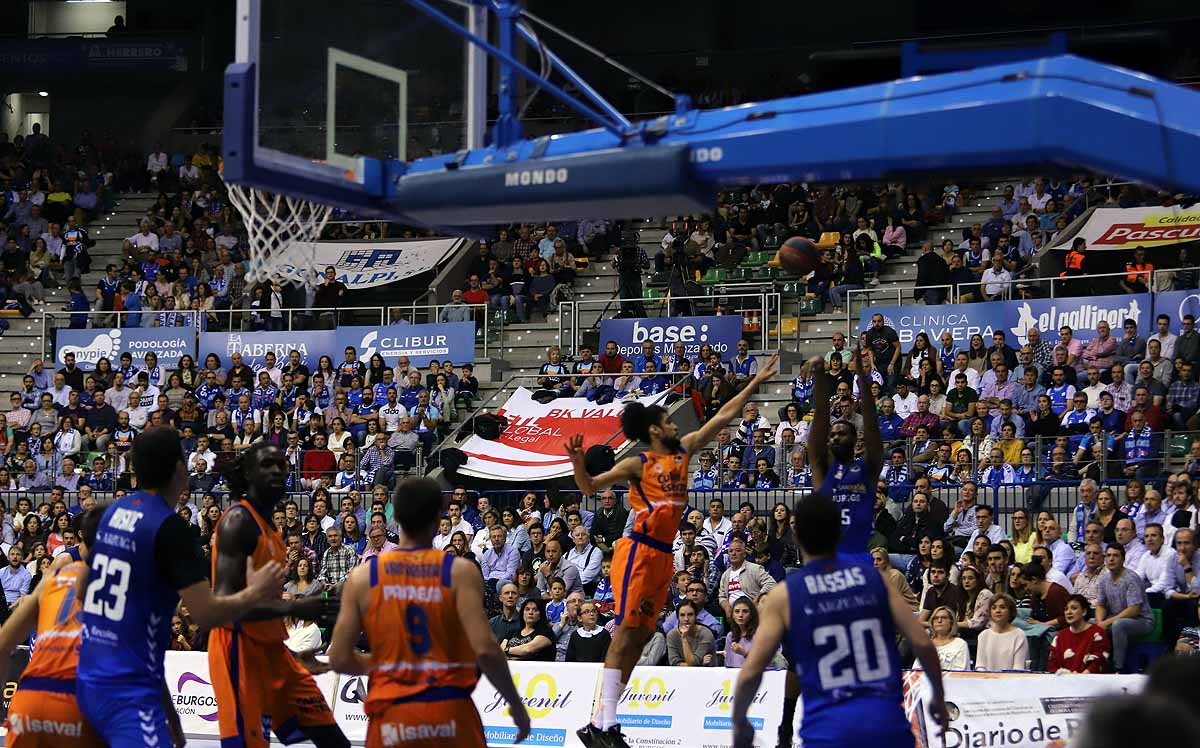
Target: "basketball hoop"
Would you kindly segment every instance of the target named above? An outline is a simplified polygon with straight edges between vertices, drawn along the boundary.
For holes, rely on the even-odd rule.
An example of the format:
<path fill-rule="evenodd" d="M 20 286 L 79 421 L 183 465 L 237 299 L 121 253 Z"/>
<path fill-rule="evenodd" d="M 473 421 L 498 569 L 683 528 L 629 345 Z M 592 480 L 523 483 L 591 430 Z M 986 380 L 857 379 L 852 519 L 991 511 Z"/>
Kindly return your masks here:
<path fill-rule="evenodd" d="M 275 194 L 244 185 L 226 183 L 231 202 L 240 215 L 248 235 L 249 255 L 245 275 L 247 284 L 256 284 L 278 279 L 301 282 L 307 287 L 318 285 L 320 278 L 317 268 L 316 243 L 334 207 L 284 194 Z"/>

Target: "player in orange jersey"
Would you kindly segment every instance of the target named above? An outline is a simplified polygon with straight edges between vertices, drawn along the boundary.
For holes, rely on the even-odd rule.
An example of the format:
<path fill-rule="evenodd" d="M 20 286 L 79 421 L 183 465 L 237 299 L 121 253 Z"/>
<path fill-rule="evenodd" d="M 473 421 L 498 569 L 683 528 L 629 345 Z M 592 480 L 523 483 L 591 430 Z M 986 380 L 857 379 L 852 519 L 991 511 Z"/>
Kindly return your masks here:
<path fill-rule="evenodd" d="M 507 703 L 516 727 L 512 742 L 521 742 L 530 732 L 530 719 L 514 685 L 506 660 L 494 638 L 483 609 L 484 589 L 478 568 L 468 560 L 431 548 L 444 505 L 439 485 L 430 479 L 410 479 L 398 485 L 393 498 L 394 516 L 400 526 L 399 548 L 370 558 L 350 573 L 343 590 L 341 608 L 328 652 L 330 663 L 337 672 L 354 675 L 369 675 L 365 711 L 369 719 L 366 748 L 482 748 L 485 744 L 482 723 L 471 697 L 481 671 Z M 356 651 L 355 647 L 364 631 L 371 650 L 369 654 Z"/>
<path fill-rule="evenodd" d="M 36 628 L 37 639 L 31 658 L 22 675 L 9 707 L 5 728 L 7 732 L 6 746 L 20 748 L 99 748 L 104 742 L 81 715 L 75 696 L 75 675 L 78 664 L 81 629 L 79 593 L 80 578 L 87 575 L 87 554 L 94 541 L 105 507 L 93 507 L 76 519 L 76 531 L 80 533 L 80 560 L 71 562 L 46 577 L 28 597 L 22 599 L 0 631 L 0 653 L 9 653 L 20 643 L 26 641 Z"/>
<path fill-rule="evenodd" d="M 219 732 L 223 748 L 267 748 L 272 732 L 285 745 L 310 739 L 318 748 L 348 748 L 349 744 L 312 675 L 329 669 L 309 652 L 293 655 L 284 644 L 287 635 L 282 616 L 318 621 L 332 613 L 331 602 L 323 597 L 307 597 L 292 600 L 272 599 L 260 604 L 236 623 L 212 629 L 208 649 L 211 682 L 217 699 Z M 288 464 L 281 449 L 262 442 L 252 445 L 230 465 L 226 475 L 232 497 L 243 497 L 223 513 L 216 529 L 216 548 L 213 560 L 214 592 L 223 595 L 237 592 L 245 586 L 248 561 L 255 569 L 273 561 L 286 565 L 286 551 L 281 535 L 268 518 L 284 496 Z"/>
<path fill-rule="evenodd" d="M 687 504 L 689 453 L 708 444 L 730 421 L 741 414 L 744 405 L 762 383 L 775 374 L 779 356 L 775 353 L 759 370 L 755 378 L 697 430 L 682 437 L 662 407 L 629 403 L 620 416 L 625 437 L 648 444 L 650 449 L 622 460 L 612 469 L 593 477 L 586 470 L 582 435 L 571 436 L 565 449 L 572 460 L 576 484 L 582 493 L 589 496 L 619 483 L 629 483 L 629 505 L 635 517 L 631 535 L 616 541 L 610 573 L 618 622 L 606 658 L 598 707 L 591 722 L 576 732 L 581 741 L 590 748 L 628 748 L 616 719 L 616 705 L 665 604 L 674 570 L 672 544 Z"/>

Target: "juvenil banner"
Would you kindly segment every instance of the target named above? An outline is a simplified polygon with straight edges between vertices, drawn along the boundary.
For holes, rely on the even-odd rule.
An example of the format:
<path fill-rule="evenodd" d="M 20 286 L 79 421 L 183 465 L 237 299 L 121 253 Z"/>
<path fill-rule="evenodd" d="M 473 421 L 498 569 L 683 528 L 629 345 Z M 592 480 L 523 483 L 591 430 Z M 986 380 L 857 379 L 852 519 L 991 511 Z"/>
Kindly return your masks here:
<path fill-rule="evenodd" d="M 488 440 L 472 435 L 461 448 L 468 458 L 458 472 L 474 477 L 500 481 L 544 480 L 569 476 L 573 471 L 563 446 L 571 435 L 582 434 L 584 450 L 599 444 L 606 444 L 618 451 L 628 443 L 621 431 L 620 418 L 625 403 L 617 400 L 607 405 L 599 405 L 582 398 L 558 398 L 545 404 L 534 401 L 532 391 L 519 387 L 498 413 L 508 419 L 508 426 L 497 440 Z M 638 402 L 648 405 L 662 402 L 670 391 L 639 399 Z"/>

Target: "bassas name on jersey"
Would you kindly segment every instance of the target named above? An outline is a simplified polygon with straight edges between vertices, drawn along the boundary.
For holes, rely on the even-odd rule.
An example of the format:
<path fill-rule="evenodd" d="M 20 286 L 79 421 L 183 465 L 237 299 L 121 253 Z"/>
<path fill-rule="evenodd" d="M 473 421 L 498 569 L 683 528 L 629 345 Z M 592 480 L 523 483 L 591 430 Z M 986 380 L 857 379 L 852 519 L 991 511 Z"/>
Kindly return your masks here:
<path fill-rule="evenodd" d="M 859 568 L 855 567 L 845 568 L 824 574 L 805 576 L 804 581 L 809 593 L 814 595 L 818 594 L 839 592 L 848 589 L 866 585 L 866 579 Z"/>

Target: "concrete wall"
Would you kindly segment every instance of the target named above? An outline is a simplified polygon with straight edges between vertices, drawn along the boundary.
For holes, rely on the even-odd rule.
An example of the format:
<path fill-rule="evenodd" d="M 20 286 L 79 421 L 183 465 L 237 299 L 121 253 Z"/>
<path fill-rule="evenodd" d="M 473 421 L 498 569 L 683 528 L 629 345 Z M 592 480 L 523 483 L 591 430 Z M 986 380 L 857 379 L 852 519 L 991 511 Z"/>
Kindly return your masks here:
<path fill-rule="evenodd" d="M 30 125 L 26 122 L 28 115 L 43 115 L 32 120 L 41 122 L 43 133 L 50 135 L 49 118 L 51 101 L 49 97 L 41 97 L 35 92 L 8 94 L 0 107 L 0 129 L 8 135 L 10 140 L 20 134 L 28 134 L 31 130 Z"/>
<path fill-rule="evenodd" d="M 111 0 L 107 2 L 67 3 L 60 2 L 40 1 L 31 2 L 29 10 L 29 34 L 66 34 L 103 33 L 112 25 L 115 15 L 126 15 L 126 2 L 122 0 Z"/>

